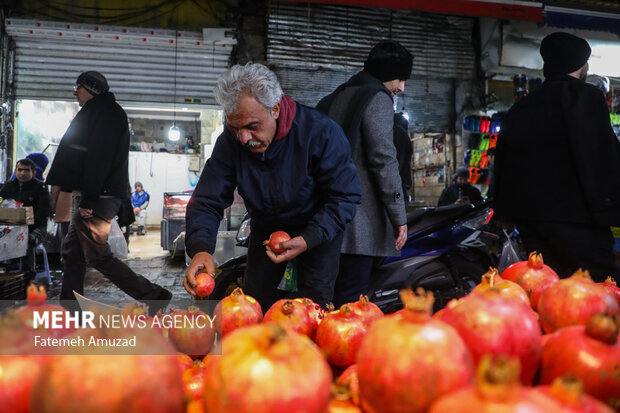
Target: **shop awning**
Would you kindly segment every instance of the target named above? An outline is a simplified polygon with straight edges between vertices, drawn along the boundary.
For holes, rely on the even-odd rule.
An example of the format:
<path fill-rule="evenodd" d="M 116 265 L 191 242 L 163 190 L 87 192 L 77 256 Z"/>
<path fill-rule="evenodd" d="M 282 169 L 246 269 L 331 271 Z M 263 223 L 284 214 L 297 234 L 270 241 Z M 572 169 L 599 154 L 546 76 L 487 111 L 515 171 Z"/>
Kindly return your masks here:
<path fill-rule="evenodd" d="M 545 6 L 546 23 L 551 27 L 578 29 L 605 31 L 620 34 L 620 14 L 588 10 L 567 8 L 551 6 Z"/>
<path fill-rule="evenodd" d="M 417 0 L 285 0 L 295 2 L 333 4 L 366 7 L 374 7 L 391 9 L 424 11 L 434 13 L 467 16 L 489 17 L 503 19 L 534 21 L 542 22 L 543 18 L 543 7 L 542 2 L 510 0 L 443 0 L 439 1 Z"/>

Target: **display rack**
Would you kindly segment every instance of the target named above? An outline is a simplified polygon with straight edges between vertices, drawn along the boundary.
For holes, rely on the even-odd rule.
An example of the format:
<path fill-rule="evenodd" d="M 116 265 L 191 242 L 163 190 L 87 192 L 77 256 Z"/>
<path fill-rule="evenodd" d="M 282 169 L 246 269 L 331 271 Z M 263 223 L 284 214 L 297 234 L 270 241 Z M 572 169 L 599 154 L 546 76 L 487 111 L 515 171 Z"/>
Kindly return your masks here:
<path fill-rule="evenodd" d="M 463 142 L 463 154 L 461 166 L 465 166 L 469 168 L 470 172 L 469 182 L 480 190 L 483 196 L 487 196 L 488 190 L 489 164 L 489 150 L 495 148 L 501 127 L 501 115 L 497 113 L 494 114 L 488 113 L 478 114 L 466 115 L 463 120 L 462 130 Z"/>

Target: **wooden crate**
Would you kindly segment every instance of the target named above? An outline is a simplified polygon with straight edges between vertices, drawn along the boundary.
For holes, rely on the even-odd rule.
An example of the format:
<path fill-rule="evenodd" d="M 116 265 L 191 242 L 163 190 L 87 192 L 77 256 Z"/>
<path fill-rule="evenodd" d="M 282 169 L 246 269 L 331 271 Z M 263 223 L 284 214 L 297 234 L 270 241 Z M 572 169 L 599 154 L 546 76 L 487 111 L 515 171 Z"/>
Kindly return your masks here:
<path fill-rule="evenodd" d="M 19 225 L 30 225 L 34 224 L 34 218 L 33 211 L 32 207 L 8 208 L 4 208 L 0 207 L 0 223 L 3 223 Z"/>

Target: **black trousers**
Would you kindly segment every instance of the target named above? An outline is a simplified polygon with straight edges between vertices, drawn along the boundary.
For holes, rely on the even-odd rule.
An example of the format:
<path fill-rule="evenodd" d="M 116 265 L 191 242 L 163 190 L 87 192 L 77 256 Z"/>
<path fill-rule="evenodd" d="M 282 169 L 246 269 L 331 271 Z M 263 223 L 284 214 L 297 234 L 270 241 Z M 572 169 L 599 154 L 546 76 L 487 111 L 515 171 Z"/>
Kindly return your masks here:
<path fill-rule="evenodd" d="M 373 266 L 377 257 L 353 254 L 346 254 L 342 253 L 340 257 L 340 267 L 335 286 L 333 303 L 337 309 L 344 304 L 358 301 L 362 294 L 367 294 L 370 279 L 372 272 Z"/>
<path fill-rule="evenodd" d="M 88 265 L 99 271 L 124 292 L 133 298 L 142 301 L 159 299 L 166 290 L 133 271 L 126 265 L 112 254 L 107 242 L 112 220 L 117 214 L 121 199 L 113 198 L 101 198 L 93 210 L 93 217 L 89 219 L 82 219 L 78 208 L 74 213 L 62 248 L 62 253 L 64 272 L 60 298 L 64 300 L 76 300 L 73 291 L 83 294 L 85 272 Z"/>
<path fill-rule="evenodd" d="M 311 299 L 323 307 L 332 301 L 335 280 L 338 273 L 339 257 L 343 236 L 342 232 L 334 239 L 305 252 L 296 257 L 298 268 L 298 292 L 287 292 L 279 290 L 277 288 L 284 274 L 287 263 L 276 264 L 272 262 L 266 254 L 263 241 L 268 239 L 271 233 L 277 230 L 286 231 L 292 238 L 300 233 L 303 228 L 279 228 L 271 230 L 259 230 L 253 226 L 249 242 L 247 267 L 244 282 L 244 292 L 258 300 L 265 313 L 272 304 L 281 299 L 286 298 L 305 297 Z"/>
<path fill-rule="evenodd" d="M 536 251 L 542 254 L 544 263 L 548 265 L 562 278 L 570 277 L 578 268 L 588 270 L 593 280 L 597 282 L 603 282 L 608 275 L 618 279 L 620 275 L 620 268 L 616 263 L 615 256 L 613 251 L 614 239 L 609 227 L 595 226 L 582 224 L 543 222 L 518 223 L 517 228 L 528 253 Z"/>

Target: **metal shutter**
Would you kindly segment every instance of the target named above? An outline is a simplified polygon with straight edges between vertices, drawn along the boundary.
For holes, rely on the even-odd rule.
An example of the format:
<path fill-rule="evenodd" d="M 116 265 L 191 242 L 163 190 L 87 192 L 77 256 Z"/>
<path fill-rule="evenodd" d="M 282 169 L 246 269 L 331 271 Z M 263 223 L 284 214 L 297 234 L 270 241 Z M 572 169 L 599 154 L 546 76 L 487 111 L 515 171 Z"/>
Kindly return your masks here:
<path fill-rule="evenodd" d="M 236 41 L 225 37 L 225 29 L 204 29 L 203 33 L 195 32 L 98 25 L 78 24 L 20 19 L 6 19 L 6 31 L 16 42 L 14 82 L 16 98 L 73 99 L 72 86 L 80 72 L 96 69 L 105 75 L 118 100 L 126 102 L 181 103 L 216 104 L 212 91 L 218 76 L 227 69 L 232 48 Z"/>

